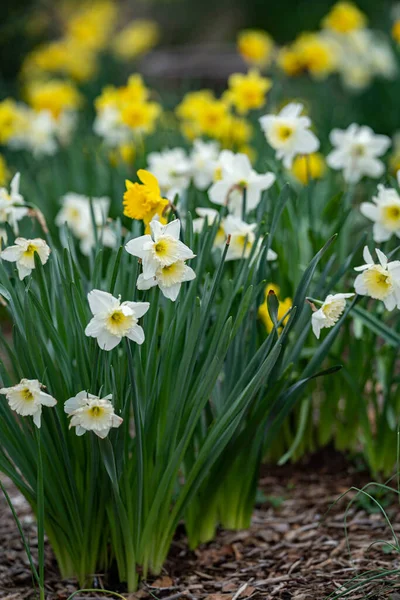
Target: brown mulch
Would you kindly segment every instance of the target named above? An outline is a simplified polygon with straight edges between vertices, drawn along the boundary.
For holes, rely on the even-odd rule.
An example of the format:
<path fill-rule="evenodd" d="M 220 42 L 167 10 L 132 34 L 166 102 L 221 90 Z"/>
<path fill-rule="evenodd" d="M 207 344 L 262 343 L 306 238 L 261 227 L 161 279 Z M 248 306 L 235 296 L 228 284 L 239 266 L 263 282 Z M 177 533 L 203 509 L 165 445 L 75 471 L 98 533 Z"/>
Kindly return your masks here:
<path fill-rule="evenodd" d="M 347 515 L 350 556 L 348 551 L 343 526 L 344 514 L 351 495 L 342 500 L 327 513 L 331 503 L 352 486 L 362 486 L 368 482 L 368 476 L 337 455 L 324 453 L 307 465 L 265 469 L 259 482 L 265 501 L 255 509 L 251 530 L 237 532 L 221 531 L 214 542 L 202 546 L 193 552 L 188 550 L 183 532 L 178 532 L 163 573 L 160 577 L 143 583 L 139 592 L 134 595 L 124 595 L 130 600 L 158 598 L 162 600 L 239 600 L 247 599 L 322 600 L 330 594 L 339 593 L 351 579 L 367 571 L 400 569 L 400 555 L 385 545 L 369 546 L 378 540 L 392 542 L 390 531 L 382 515 L 371 510 L 372 503 L 355 502 Z M 0 598 L 4 600 L 30 600 L 35 597 L 27 560 L 12 517 L 4 499 L 0 497 Z M 367 597 L 374 600 L 385 598 L 400 599 L 400 573 L 372 582 L 362 591 L 351 591 L 345 597 L 354 600 Z M 74 581 L 60 581 L 51 551 L 47 547 L 46 583 L 48 600 L 65 600 L 76 588 Z M 35 547 L 35 524 L 28 506 L 16 490 L 10 485 L 10 494 L 34 550 Z M 393 498 L 383 497 L 382 501 L 396 533 L 400 534 L 400 513 L 395 494 Z M 99 575 L 95 580 L 95 585 L 102 587 L 104 580 Z M 90 598 L 106 598 L 104 594 L 93 594 Z"/>

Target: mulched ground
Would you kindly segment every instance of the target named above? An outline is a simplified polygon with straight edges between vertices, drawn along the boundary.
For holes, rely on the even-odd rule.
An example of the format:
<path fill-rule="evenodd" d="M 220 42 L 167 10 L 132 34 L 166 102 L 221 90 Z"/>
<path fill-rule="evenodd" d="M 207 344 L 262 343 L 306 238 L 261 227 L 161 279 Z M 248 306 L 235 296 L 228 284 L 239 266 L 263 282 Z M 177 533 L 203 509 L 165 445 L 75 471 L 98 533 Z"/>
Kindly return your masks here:
<path fill-rule="evenodd" d="M 221 531 L 214 542 L 204 545 L 194 552 L 188 551 L 183 533 L 178 533 L 161 577 L 143 583 L 139 593 L 125 597 L 130 600 L 158 598 L 164 600 L 238 600 L 243 599 L 322 600 L 330 594 L 338 594 L 351 579 L 367 571 L 400 569 L 400 554 L 391 551 L 388 545 L 369 547 L 378 540 L 392 541 L 389 528 L 381 515 L 371 511 L 372 503 L 355 502 L 348 514 L 348 528 L 351 556 L 347 550 L 343 524 L 344 515 L 350 494 L 327 513 L 331 502 L 353 485 L 360 487 L 369 481 L 367 475 L 345 462 L 342 457 L 325 452 L 307 465 L 281 468 L 265 469 L 259 484 L 267 500 L 255 510 L 251 530 L 237 532 Z M 4 600 L 30 600 L 35 597 L 26 558 L 10 512 L 4 501 L 0 497 L 0 598 Z M 374 600 L 389 598 L 400 600 L 400 573 L 371 583 L 362 591 L 351 591 L 345 597 L 354 600 L 367 597 Z M 47 600 L 65 600 L 76 588 L 73 581 L 60 581 L 51 551 L 47 548 Z M 27 505 L 18 493 L 10 486 L 11 496 L 32 545 L 35 546 L 35 525 Z M 395 532 L 400 536 L 400 512 L 393 493 L 392 502 L 387 496 L 381 499 L 392 522 Z M 99 575 L 94 582 L 101 587 L 104 581 Z M 85 598 L 106 598 L 100 593 Z"/>

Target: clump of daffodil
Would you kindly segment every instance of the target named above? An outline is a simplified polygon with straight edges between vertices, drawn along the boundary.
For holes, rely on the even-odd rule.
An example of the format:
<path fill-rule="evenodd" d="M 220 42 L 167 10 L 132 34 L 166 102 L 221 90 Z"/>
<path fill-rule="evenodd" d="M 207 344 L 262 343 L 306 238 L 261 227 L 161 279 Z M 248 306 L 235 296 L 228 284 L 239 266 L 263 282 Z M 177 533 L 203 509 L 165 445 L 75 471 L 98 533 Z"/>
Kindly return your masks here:
<path fill-rule="evenodd" d="M 330 11 L 322 21 L 322 26 L 327 29 L 339 34 L 348 34 L 357 30 L 363 29 L 367 25 L 367 20 L 365 15 L 353 2 L 341 1 L 335 4 Z"/>
<path fill-rule="evenodd" d="M 225 99 L 234 106 L 238 113 L 243 115 L 252 110 L 259 109 L 266 103 L 266 95 L 272 86 L 272 82 L 269 78 L 262 77 L 257 69 L 251 69 L 247 74 L 235 73 L 230 76 L 228 82 L 228 89 L 225 95 Z"/>
<path fill-rule="evenodd" d="M 158 216 L 161 222 L 167 223 L 163 216 L 164 212 L 170 201 L 161 197 L 160 187 L 156 178 L 152 173 L 142 169 L 137 172 L 139 178 L 142 183 L 133 183 L 127 179 L 126 184 L 126 191 L 123 198 L 124 215 L 132 219 L 142 220 L 147 228 L 154 217 Z"/>
<path fill-rule="evenodd" d="M 263 30 L 249 29 L 239 32 L 237 40 L 237 47 L 239 52 L 242 57 L 248 64 L 260 67 L 266 66 L 271 60 L 274 48 L 274 42 L 270 35 Z"/>
<path fill-rule="evenodd" d="M 36 111 L 49 111 L 55 119 L 59 118 L 62 112 L 67 111 L 74 111 L 79 108 L 82 101 L 81 95 L 74 84 L 71 82 L 60 80 L 51 80 L 46 82 L 37 82 L 28 86 L 27 91 L 27 97 L 29 105 Z"/>
<path fill-rule="evenodd" d="M 94 131 L 103 138 L 106 143 L 111 147 L 119 146 L 133 142 L 133 136 L 151 133 L 154 129 L 156 122 L 162 111 L 160 104 L 149 100 L 150 92 L 144 83 L 140 75 L 131 75 L 128 80 L 127 85 L 119 87 L 107 86 L 95 101 L 97 115 L 94 124 Z"/>
<path fill-rule="evenodd" d="M 292 300 L 289 296 L 283 300 L 279 300 L 280 291 L 280 287 L 278 285 L 271 283 L 266 286 L 265 291 L 265 300 L 260 306 L 258 310 L 258 315 L 260 319 L 263 323 L 268 333 L 270 333 L 274 326 L 273 322 L 269 314 L 267 300 L 269 294 L 274 294 L 278 297 L 279 305 L 277 316 L 279 322 L 292 307 Z M 289 317 L 288 313 L 283 322 L 284 326 L 287 322 Z"/>
<path fill-rule="evenodd" d="M 292 165 L 291 172 L 298 181 L 305 185 L 311 180 L 322 178 L 326 170 L 326 165 L 324 157 L 321 153 L 312 153 L 308 155 L 300 155 L 295 158 Z"/>
<path fill-rule="evenodd" d="M 160 30 L 158 25 L 155 21 L 143 19 L 138 19 L 127 24 L 125 28 L 115 35 L 112 45 L 112 50 L 116 57 L 122 60 L 127 60 L 135 58 L 146 53 L 156 45 L 160 36 Z"/>

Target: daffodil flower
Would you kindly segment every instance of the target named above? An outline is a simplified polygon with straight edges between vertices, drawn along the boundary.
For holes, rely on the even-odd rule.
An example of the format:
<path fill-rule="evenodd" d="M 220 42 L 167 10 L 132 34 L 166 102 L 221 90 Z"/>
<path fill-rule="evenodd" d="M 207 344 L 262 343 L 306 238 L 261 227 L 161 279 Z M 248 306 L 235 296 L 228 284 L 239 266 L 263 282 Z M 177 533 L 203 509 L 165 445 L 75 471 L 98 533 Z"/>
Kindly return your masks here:
<path fill-rule="evenodd" d="M 142 260 L 143 272 L 144 279 L 149 279 L 155 276 L 159 268 L 167 267 L 180 260 L 184 261 L 195 257 L 191 249 L 189 248 L 179 240 L 180 232 L 180 221 L 177 219 L 164 226 L 154 219 L 150 224 L 151 235 L 146 235 L 130 240 L 125 247 L 128 252 Z"/>
<path fill-rule="evenodd" d="M 186 265 L 183 260 L 179 260 L 171 264 L 171 265 L 160 267 L 153 278 L 147 279 L 144 278 L 143 274 L 140 274 L 137 281 L 137 288 L 141 290 L 146 290 L 157 285 L 165 297 L 173 301 L 177 299 L 182 283 L 195 279 L 196 275 L 192 268 Z"/>
<path fill-rule="evenodd" d="M 188 188 L 190 181 L 192 165 L 190 160 L 183 148 L 166 149 L 160 152 L 150 152 L 147 158 L 148 162 L 148 169 L 157 179 L 161 189 L 162 194 L 172 201 L 177 194 L 180 195 Z"/>
<path fill-rule="evenodd" d="M 355 293 L 337 293 L 339 294 L 328 295 L 319 309 L 314 311 L 311 318 L 313 331 L 318 340 L 320 336 L 321 329 L 333 327 L 339 319 L 343 313 L 346 305 L 346 299 L 353 297 Z"/>
<path fill-rule="evenodd" d="M 383 135 L 376 135 L 370 127 L 357 125 L 353 123 L 345 130 L 333 129 L 330 135 L 330 140 L 333 146 L 335 147 L 327 157 L 327 163 L 332 169 L 339 170 L 343 170 L 343 175 L 346 182 L 351 183 L 357 183 L 364 175 L 373 178 L 378 178 L 383 174 L 385 169 L 384 164 L 378 157 L 383 156 L 391 144 L 390 137 Z"/>
<path fill-rule="evenodd" d="M 283 108 L 277 115 L 266 115 L 260 118 L 260 123 L 269 144 L 276 152 L 276 158 L 283 161 L 284 167 L 290 169 L 295 156 L 314 153 L 318 150 L 320 144 L 318 139 L 312 131 L 310 131 L 311 121 L 308 116 L 302 116 L 303 105 L 299 103 L 290 103 Z"/>
<path fill-rule="evenodd" d="M 42 384 L 37 380 L 22 379 L 19 384 L 11 387 L 0 389 L 0 393 L 5 395 L 11 409 L 21 416 L 32 416 L 34 424 L 39 428 L 41 427 L 41 420 L 42 406 L 53 407 L 58 403 L 53 397 L 42 390 Z"/>
<path fill-rule="evenodd" d="M 400 197 L 397 191 L 392 188 L 386 188 L 382 185 L 378 185 L 378 194 L 372 198 L 372 202 L 363 202 L 360 206 L 360 210 L 363 215 L 374 222 L 373 229 L 373 237 L 375 242 L 380 243 L 389 240 L 393 234 L 400 238 Z M 397 176 L 399 182 L 400 180 L 400 171 Z"/>
<path fill-rule="evenodd" d="M 236 217 L 230 215 L 225 219 L 224 226 L 226 234 L 230 236 L 230 242 L 226 258 L 227 261 L 240 259 L 243 258 L 248 258 L 256 239 L 255 232 L 257 225 L 257 223 L 249 224 Z M 272 261 L 276 259 L 277 255 L 274 251 L 270 249 L 267 254 L 267 260 Z"/>
<path fill-rule="evenodd" d="M 11 262 L 16 262 L 19 278 L 21 280 L 30 275 L 35 266 L 34 254 L 37 253 L 43 265 L 47 262 L 51 250 L 44 240 L 39 238 L 31 239 L 27 239 L 19 237 L 15 241 L 15 245 L 7 247 L 0 253 L 0 257 L 4 260 Z"/>
<path fill-rule="evenodd" d="M 145 338 L 143 329 L 138 323 L 138 319 L 144 315 L 148 310 L 150 305 L 148 302 L 139 303 L 126 301 L 121 303 L 120 298 L 116 298 L 110 293 L 95 289 L 88 293 L 88 298 L 89 306 L 93 317 L 84 331 L 87 336 L 96 338 L 100 348 L 107 351 L 111 350 L 117 346 L 123 337 L 127 337 L 138 344 L 142 344 Z"/>
<path fill-rule="evenodd" d="M 378 249 L 375 250 L 379 260 L 379 264 L 375 264 L 371 254 L 367 246 L 364 246 L 363 257 L 367 263 L 354 269 L 362 273 L 356 277 L 354 284 L 356 293 L 362 295 L 367 295 L 374 299 L 382 300 L 387 310 L 392 311 L 395 307 L 400 308 L 400 260 L 389 262 L 385 254 Z"/>
<path fill-rule="evenodd" d="M 76 435 L 81 436 L 88 431 L 92 431 L 99 437 L 103 439 L 107 436 L 111 428 L 117 428 L 122 424 L 123 419 L 115 414 L 113 405 L 111 404 L 112 394 L 107 395 L 102 399 L 85 391 L 81 391 L 76 396 L 69 399 L 65 402 L 64 407 L 65 412 L 71 417 L 70 428 L 75 426 Z"/>
<path fill-rule="evenodd" d="M 250 161 L 247 155 L 243 154 L 235 154 L 227 149 L 221 152 L 218 162 L 220 177 L 211 187 L 209 191 L 209 197 L 212 202 L 219 205 L 226 205 L 228 209 L 234 216 L 238 217 L 242 215 L 243 199 L 244 191 L 246 191 L 246 213 L 256 208 L 260 201 L 262 192 L 270 188 L 273 184 L 276 176 L 272 173 L 259 174 L 252 169 Z"/>
<path fill-rule="evenodd" d="M 205 142 L 197 138 L 193 143 L 193 148 L 190 157 L 192 174 L 194 185 L 200 190 L 204 190 L 208 188 L 213 181 L 219 154 L 219 144 L 216 142 Z"/>
<path fill-rule="evenodd" d="M 16 173 L 10 184 L 10 192 L 5 188 L 0 188 L 0 222 L 8 222 L 15 231 L 17 231 L 17 222 L 28 214 L 28 208 L 23 206 L 24 202 L 24 197 L 19 193 L 20 173 Z"/>

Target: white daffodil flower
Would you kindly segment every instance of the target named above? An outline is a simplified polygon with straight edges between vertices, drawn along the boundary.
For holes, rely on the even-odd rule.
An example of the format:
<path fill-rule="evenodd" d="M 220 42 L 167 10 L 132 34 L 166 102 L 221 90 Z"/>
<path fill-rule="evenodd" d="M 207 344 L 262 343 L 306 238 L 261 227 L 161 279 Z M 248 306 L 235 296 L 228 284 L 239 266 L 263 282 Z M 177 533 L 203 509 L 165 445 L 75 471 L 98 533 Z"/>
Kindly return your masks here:
<path fill-rule="evenodd" d="M 144 278 L 143 274 L 140 274 L 137 281 L 137 288 L 141 290 L 146 290 L 158 285 L 158 286 L 165 297 L 173 301 L 177 299 L 182 283 L 195 279 L 196 273 L 190 267 L 185 264 L 183 260 L 178 260 L 178 261 L 170 265 L 159 268 L 154 277 L 147 279 Z"/>
<path fill-rule="evenodd" d="M 335 147 L 327 157 L 327 163 L 333 170 L 343 170 L 343 175 L 346 182 L 351 183 L 357 183 L 364 175 L 373 178 L 378 178 L 384 173 L 385 167 L 383 162 L 377 158 L 383 156 L 391 144 L 390 137 L 383 135 L 376 135 L 370 127 L 353 124 L 345 130 L 333 129 L 330 135 L 330 141 Z"/>
<path fill-rule="evenodd" d="M 110 106 L 105 106 L 97 115 L 93 124 L 93 129 L 96 135 L 103 138 L 108 147 L 114 148 L 130 142 L 132 139 L 132 131 L 121 121 L 121 113 L 117 108 Z"/>
<path fill-rule="evenodd" d="M 144 279 L 149 279 L 155 276 L 158 269 L 171 265 L 180 260 L 184 261 L 195 257 L 191 249 L 189 248 L 179 240 L 180 232 L 180 222 L 178 218 L 164 226 L 160 224 L 157 220 L 153 219 L 150 224 L 151 235 L 146 235 L 130 240 L 125 247 L 128 252 L 142 260 L 143 274 Z"/>
<path fill-rule="evenodd" d="M 111 428 L 117 428 L 122 424 L 123 419 L 115 414 L 113 405 L 111 404 L 112 393 L 103 398 L 100 398 L 85 391 L 81 391 L 76 396 L 69 399 L 65 402 L 64 407 L 65 412 L 71 417 L 70 428 L 75 427 L 76 435 L 81 436 L 88 431 L 92 431 L 99 437 L 103 439 L 107 436 Z"/>
<path fill-rule="evenodd" d="M 256 239 L 255 232 L 257 225 L 257 223 L 249 224 L 236 217 L 229 215 L 225 220 L 225 225 L 224 225 L 226 234 L 231 236 L 229 246 L 226 257 L 227 261 L 240 259 L 241 258 L 246 258 L 249 256 Z M 274 251 L 270 249 L 267 254 L 267 260 L 272 261 L 276 259 L 277 255 Z"/>
<path fill-rule="evenodd" d="M 291 169 L 293 160 L 296 155 L 306 155 L 315 152 L 319 149 L 320 144 L 318 139 L 312 131 L 310 131 L 311 121 L 309 117 L 305 116 L 301 116 L 303 109 L 303 105 L 299 103 L 290 103 L 283 108 L 277 115 L 265 115 L 259 119 L 262 128 L 269 144 L 276 152 L 276 158 L 283 161 L 285 168 Z"/>
<path fill-rule="evenodd" d="M 18 237 L 15 241 L 15 245 L 7 247 L 0 253 L 0 257 L 4 260 L 11 262 L 15 262 L 17 267 L 19 278 L 21 280 L 30 275 L 35 266 L 34 254 L 37 253 L 43 266 L 47 261 L 50 254 L 50 248 L 44 240 L 39 238 L 29 239 Z"/>
<path fill-rule="evenodd" d="M 190 157 L 193 180 L 196 187 L 200 190 L 204 190 L 208 188 L 213 181 L 219 155 L 219 144 L 216 142 L 205 142 L 201 140 L 194 140 L 193 147 Z"/>
<path fill-rule="evenodd" d="M 88 255 L 95 244 L 95 234 L 93 224 L 93 218 L 101 239 L 104 246 L 111 247 L 115 247 L 115 236 L 109 227 L 103 226 L 107 219 L 110 203 L 109 197 L 96 197 L 92 198 L 93 217 L 92 218 L 91 205 L 89 197 L 79 194 L 73 192 L 69 192 L 61 198 L 62 207 L 56 217 L 56 225 L 61 226 L 65 223 L 68 225 L 72 232 L 81 242 L 80 247 L 83 254 Z"/>
<path fill-rule="evenodd" d="M 392 188 L 386 188 L 382 185 L 378 185 L 378 194 L 372 198 L 372 202 L 363 202 L 360 206 L 360 210 L 363 215 L 374 222 L 373 229 L 373 237 L 375 242 L 380 243 L 389 240 L 393 234 L 400 238 L 400 197 L 397 191 Z M 397 177 L 400 181 L 400 172 L 398 172 Z"/>
<path fill-rule="evenodd" d="M 139 303 L 126 301 L 121 303 L 119 298 L 115 298 L 110 293 L 95 289 L 88 293 L 88 298 L 89 306 L 92 313 L 93 317 L 85 329 L 85 334 L 89 337 L 97 338 L 98 345 L 102 350 L 110 351 L 118 345 L 123 337 L 127 337 L 138 344 L 142 344 L 145 338 L 143 329 L 138 323 L 138 319 L 144 315 L 148 310 L 150 305 L 148 302 Z"/>
<path fill-rule="evenodd" d="M 37 113 L 32 110 L 29 121 L 29 127 L 26 132 L 25 137 L 25 143 L 28 150 L 30 150 L 35 157 L 41 157 L 45 155 L 54 155 L 57 151 L 58 147 L 56 138 L 57 134 L 57 124 L 51 113 L 46 110 Z"/>
<path fill-rule="evenodd" d="M 160 152 L 152 152 L 147 156 L 148 164 L 147 169 L 157 178 L 160 188 L 163 197 L 173 201 L 176 195 L 181 195 L 189 186 L 191 175 L 191 162 L 183 148 L 175 148 L 173 149 L 165 149 Z"/>
<path fill-rule="evenodd" d="M 242 215 L 244 198 L 244 192 L 246 189 L 246 213 L 256 208 L 260 201 L 262 192 L 270 188 L 276 179 L 273 173 L 258 174 L 252 167 L 248 156 L 244 154 L 235 154 L 228 150 L 223 150 L 220 155 L 218 161 L 218 167 L 219 178 L 211 187 L 209 191 L 209 197 L 212 202 L 219 205 L 225 205 L 234 216 L 239 217 Z"/>
<path fill-rule="evenodd" d="M 199 217 L 193 220 L 193 231 L 196 233 L 201 233 L 203 229 L 205 221 L 210 227 L 217 220 L 221 217 L 218 211 L 214 209 L 198 207 L 199 208 L 194 209 Z M 214 242 L 214 247 L 223 247 L 226 242 L 226 234 L 224 228 L 224 219 L 221 219 L 220 223 Z"/>
<path fill-rule="evenodd" d="M 374 299 L 382 300 L 387 310 L 392 311 L 395 307 L 400 308 L 400 260 L 389 262 L 385 254 L 378 249 L 375 250 L 379 260 L 379 264 L 375 264 L 371 254 L 367 246 L 364 246 L 363 257 L 367 263 L 354 269 L 362 273 L 356 277 L 354 284 L 356 293 L 360 295 L 367 295 Z"/>
<path fill-rule="evenodd" d="M 42 406 L 53 407 L 58 403 L 53 397 L 42 390 L 42 384 L 37 380 L 22 379 L 20 383 L 14 386 L 0 389 L 0 393 L 5 395 L 11 409 L 21 416 L 32 416 L 34 424 L 39 428 L 41 427 L 41 420 Z"/>
<path fill-rule="evenodd" d="M 346 299 L 353 297 L 355 293 L 337 293 L 339 294 L 328 295 L 320 308 L 313 313 L 311 319 L 313 332 L 318 340 L 320 337 L 320 333 L 323 328 L 329 328 L 334 326 L 343 313 L 346 305 Z"/>
<path fill-rule="evenodd" d="M 24 204 L 24 197 L 19 193 L 20 173 L 16 173 L 10 184 L 10 192 L 4 187 L 0 188 L 0 222 L 8 222 L 16 232 L 18 229 L 17 222 L 28 214 L 28 208 L 23 206 L 17 206 Z"/>

